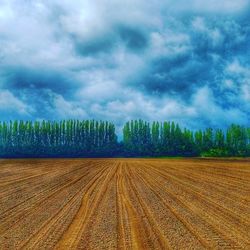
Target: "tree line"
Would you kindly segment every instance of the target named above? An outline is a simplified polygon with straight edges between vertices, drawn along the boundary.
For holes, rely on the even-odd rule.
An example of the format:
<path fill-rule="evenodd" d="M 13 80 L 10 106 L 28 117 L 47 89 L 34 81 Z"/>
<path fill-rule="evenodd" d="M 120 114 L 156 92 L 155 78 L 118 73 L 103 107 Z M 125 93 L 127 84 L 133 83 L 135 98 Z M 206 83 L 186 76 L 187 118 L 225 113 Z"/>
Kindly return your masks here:
<path fill-rule="evenodd" d="M 123 140 L 119 141 L 115 130 L 115 126 L 112 122 L 89 120 L 82 121 L 76 120 L 63 120 L 61 121 L 18 121 L 0 122 L 0 157 L 104 157 L 123 156 L 127 157 L 166 156 L 250 156 L 250 128 L 245 127 L 238 125 L 232 125 L 226 130 L 208 128 L 204 130 L 193 131 L 185 128 L 181 128 L 178 123 L 172 122 L 155 122 L 151 123 L 140 120 L 135 120 L 127 122 L 123 128 Z"/>
<path fill-rule="evenodd" d="M 221 129 L 213 130 L 211 127 L 204 130 L 192 131 L 185 128 L 181 128 L 178 123 L 170 122 L 154 122 L 151 124 L 142 120 L 126 122 L 123 131 L 123 145 L 125 154 L 132 156 L 140 155 L 143 156 L 216 156 L 250 156 L 250 129 L 239 125 L 231 125 L 225 132 Z"/>
<path fill-rule="evenodd" d="M 0 156 L 15 157 L 37 157 L 42 156 L 46 157 L 55 156 L 75 157 L 100 156 L 111 156 L 113 155 L 117 145 L 117 137 L 115 133 L 115 126 L 109 122 L 89 120 L 84 121 L 74 120 L 64 120 L 62 121 L 34 121 L 36 122 L 28 121 L 0 122 Z"/>

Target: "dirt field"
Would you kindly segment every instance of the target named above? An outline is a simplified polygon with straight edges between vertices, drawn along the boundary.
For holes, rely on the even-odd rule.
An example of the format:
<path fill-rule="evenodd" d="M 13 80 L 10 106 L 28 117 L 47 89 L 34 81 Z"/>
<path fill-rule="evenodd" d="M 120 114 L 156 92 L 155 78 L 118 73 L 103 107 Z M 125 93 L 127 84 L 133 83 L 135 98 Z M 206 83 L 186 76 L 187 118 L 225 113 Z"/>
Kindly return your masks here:
<path fill-rule="evenodd" d="M 49 249 L 53 248 L 60 249 L 250 249 L 250 160 L 226 160 L 172 159 L 167 160 L 125 159 L 79 159 L 69 160 L 0 160 L 0 249 Z"/>

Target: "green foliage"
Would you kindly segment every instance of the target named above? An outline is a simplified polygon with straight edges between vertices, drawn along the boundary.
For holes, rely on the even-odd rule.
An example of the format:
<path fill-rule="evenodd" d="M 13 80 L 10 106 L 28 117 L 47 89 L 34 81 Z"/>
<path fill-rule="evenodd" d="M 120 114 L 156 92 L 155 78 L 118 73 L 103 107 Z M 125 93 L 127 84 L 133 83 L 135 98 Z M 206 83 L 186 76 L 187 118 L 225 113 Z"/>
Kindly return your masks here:
<path fill-rule="evenodd" d="M 126 155 L 133 156 L 162 156 L 166 155 L 173 156 L 178 156 L 182 155 L 191 156 L 197 155 L 192 131 L 186 129 L 182 131 L 178 124 L 167 122 L 161 123 L 157 122 L 153 122 L 152 126 L 148 123 L 141 120 L 137 121 L 131 121 L 126 123 L 123 130 L 123 138 L 124 148 Z"/>
<path fill-rule="evenodd" d="M 0 157 L 52 157 L 56 156 L 61 157 L 81 157 L 85 156 L 89 157 L 122 156 L 198 156 L 216 157 L 237 156 L 250 156 L 250 128 L 246 128 L 238 125 L 232 125 L 225 131 L 220 129 L 214 130 L 210 128 L 193 132 L 193 131 L 180 127 L 179 124 L 172 122 L 165 122 L 161 123 L 156 121 L 151 124 L 141 120 L 133 120 L 125 124 L 123 130 L 123 141 L 118 144 L 114 124 L 106 121 L 101 121 L 87 120 L 83 121 L 75 120 L 64 120 L 59 122 L 47 121 L 20 121 L 0 122 Z"/>
<path fill-rule="evenodd" d="M 203 157 L 225 157 L 230 156 L 227 150 L 225 149 L 215 148 L 217 149 L 210 149 L 206 152 L 202 152 L 201 155 Z"/>
<path fill-rule="evenodd" d="M 125 124 L 123 132 L 123 142 L 126 155 L 133 156 L 205 156 L 209 157 L 238 156 L 250 156 L 250 133 L 249 128 L 245 128 L 237 125 L 231 125 L 226 132 L 220 129 L 214 130 L 212 128 L 208 128 L 204 131 L 200 130 L 194 133 L 186 128 L 182 129 L 177 123 L 171 122 L 165 122 L 161 123 L 157 122 L 153 122 L 151 125 L 140 120 L 138 121 L 132 121 Z"/>
<path fill-rule="evenodd" d="M 72 120 L 64 120 L 58 122 L 44 121 L 38 122 L 22 121 L 6 122 L 0 123 L 0 156 L 9 157 L 23 157 L 56 156 L 112 156 L 116 150 L 117 142 L 117 138 L 114 125 L 108 122 L 88 120 L 84 121 Z"/>

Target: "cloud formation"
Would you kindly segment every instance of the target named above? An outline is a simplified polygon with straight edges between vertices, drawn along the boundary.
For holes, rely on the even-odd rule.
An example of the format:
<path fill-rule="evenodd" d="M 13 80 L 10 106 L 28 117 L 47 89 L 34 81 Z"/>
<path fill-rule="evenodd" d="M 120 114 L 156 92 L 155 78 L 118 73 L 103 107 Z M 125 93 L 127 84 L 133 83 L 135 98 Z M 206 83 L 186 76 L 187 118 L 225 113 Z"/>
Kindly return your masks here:
<path fill-rule="evenodd" d="M 81 1 L 77 0 L 68 1 L 64 0 L 36 0 L 32 1 L 20 0 L 0 0 L 0 115 L 2 120 L 15 119 L 40 119 L 91 118 L 112 120 L 119 126 L 127 120 L 141 118 L 149 120 L 174 120 L 193 129 L 209 126 L 226 126 L 233 122 L 250 125 L 250 29 L 249 20 L 250 1 L 246 0 L 233 1 L 229 0 L 213 1 L 192 0 L 166 1 L 155 0 L 146 2 L 141 0 L 116 1 L 110 0 Z"/>

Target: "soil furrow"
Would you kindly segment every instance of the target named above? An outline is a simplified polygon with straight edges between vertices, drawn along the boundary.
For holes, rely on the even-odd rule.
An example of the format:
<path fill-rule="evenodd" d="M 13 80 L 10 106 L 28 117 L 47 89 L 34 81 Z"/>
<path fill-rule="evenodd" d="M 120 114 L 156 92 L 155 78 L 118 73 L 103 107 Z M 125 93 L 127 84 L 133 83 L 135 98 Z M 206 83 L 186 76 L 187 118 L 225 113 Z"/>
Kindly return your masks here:
<path fill-rule="evenodd" d="M 68 248 L 72 249 L 76 249 L 79 241 L 79 238 L 84 230 L 91 216 L 91 212 L 97 207 L 101 197 L 104 193 L 108 182 L 111 178 L 110 174 L 114 174 L 110 168 L 106 168 L 106 177 L 103 172 L 95 178 L 87 185 L 86 190 L 83 195 L 81 205 L 73 221 L 68 229 L 65 233 L 57 246 L 58 249 Z M 92 199 L 91 195 L 96 188 L 98 192 L 94 198 Z M 103 181 L 103 176 L 105 176 Z"/>
<path fill-rule="evenodd" d="M 230 211 L 226 210 L 218 204 L 214 202 L 208 197 L 202 195 L 194 189 L 189 186 L 188 183 L 184 182 L 179 179 L 176 179 L 172 176 L 165 173 L 164 174 L 160 173 L 156 170 L 158 175 L 160 174 L 165 178 L 166 188 L 170 188 L 170 183 L 172 183 L 172 190 L 178 191 L 177 194 L 196 206 L 196 209 L 198 209 L 208 221 L 213 221 L 213 225 L 227 233 L 226 234 L 233 239 L 236 234 L 244 243 L 245 241 L 248 246 L 249 242 L 249 227 L 247 221 L 248 217 L 243 218 L 240 214 L 236 214 Z M 149 171 L 153 174 L 153 168 Z M 221 221 L 223 223 L 217 223 Z"/>
<path fill-rule="evenodd" d="M 122 159 L 92 159 L 34 159 L 0 160 L 0 249 L 93 249 L 199 249 L 250 249 L 250 159 L 184 159 Z"/>
<path fill-rule="evenodd" d="M 148 177 L 146 182 L 145 178 L 145 174 L 140 176 L 139 178 L 143 179 L 146 185 L 149 185 L 152 191 L 160 198 L 167 208 L 171 210 L 176 216 L 185 226 L 189 228 L 190 232 L 197 237 L 197 238 L 206 248 L 206 249 L 210 248 L 214 248 L 220 246 L 230 246 L 236 248 L 241 248 L 247 245 L 239 244 L 225 234 L 224 231 L 214 226 L 210 222 L 206 220 L 201 216 L 203 214 L 199 211 L 197 211 L 197 207 L 192 205 L 185 202 L 185 200 L 179 197 L 168 189 L 163 186 L 157 185 L 159 181 L 153 177 L 152 171 L 149 172 L 151 173 L 147 173 Z M 166 200 L 166 193 L 169 196 Z M 164 196 L 161 195 L 164 194 Z"/>

